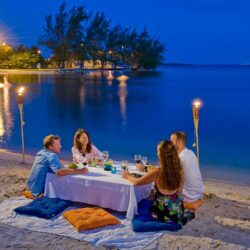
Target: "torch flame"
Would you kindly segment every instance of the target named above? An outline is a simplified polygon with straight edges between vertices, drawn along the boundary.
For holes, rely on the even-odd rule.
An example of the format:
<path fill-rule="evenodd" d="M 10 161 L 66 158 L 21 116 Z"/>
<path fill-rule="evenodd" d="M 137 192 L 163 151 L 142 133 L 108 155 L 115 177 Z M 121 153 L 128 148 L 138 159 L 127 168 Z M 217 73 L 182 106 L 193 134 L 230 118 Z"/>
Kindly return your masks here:
<path fill-rule="evenodd" d="M 202 105 L 202 101 L 198 99 L 194 99 L 196 100 L 193 100 L 192 104 L 194 108 L 195 108 L 199 109 Z"/>
<path fill-rule="evenodd" d="M 22 95 L 24 91 L 24 87 L 20 87 L 18 93 L 20 95 Z"/>

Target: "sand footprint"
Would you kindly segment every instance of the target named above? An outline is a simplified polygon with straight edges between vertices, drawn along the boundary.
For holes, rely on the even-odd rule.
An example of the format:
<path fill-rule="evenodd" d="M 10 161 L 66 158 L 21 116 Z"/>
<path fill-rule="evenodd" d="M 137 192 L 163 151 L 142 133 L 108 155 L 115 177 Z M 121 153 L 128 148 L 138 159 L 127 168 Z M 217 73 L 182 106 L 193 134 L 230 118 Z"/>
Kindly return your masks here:
<path fill-rule="evenodd" d="M 216 217 L 215 218 L 215 222 L 224 226 L 235 227 L 239 228 L 239 229 L 244 231 L 246 232 L 250 231 L 250 220 L 246 218 L 241 218 L 241 220 L 238 219 L 228 218 L 218 216 Z"/>

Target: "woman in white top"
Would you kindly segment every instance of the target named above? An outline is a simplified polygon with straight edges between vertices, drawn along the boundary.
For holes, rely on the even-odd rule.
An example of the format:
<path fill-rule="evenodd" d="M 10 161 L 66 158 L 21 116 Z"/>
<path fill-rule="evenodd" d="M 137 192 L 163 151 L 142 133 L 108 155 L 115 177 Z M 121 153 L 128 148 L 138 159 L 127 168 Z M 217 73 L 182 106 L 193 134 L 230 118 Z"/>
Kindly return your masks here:
<path fill-rule="evenodd" d="M 93 157 L 95 157 L 97 159 L 97 163 L 100 164 L 102 164 L 103 155 L 92 143 L 90 139 L 89 133 L 86 130 L 82 129 L 78 129 L 75 134 L 74 139 L 74 146 L 72 147 L 73 161 L 76 164 L 82 163 L 86 164 L 90 162 Z"/>

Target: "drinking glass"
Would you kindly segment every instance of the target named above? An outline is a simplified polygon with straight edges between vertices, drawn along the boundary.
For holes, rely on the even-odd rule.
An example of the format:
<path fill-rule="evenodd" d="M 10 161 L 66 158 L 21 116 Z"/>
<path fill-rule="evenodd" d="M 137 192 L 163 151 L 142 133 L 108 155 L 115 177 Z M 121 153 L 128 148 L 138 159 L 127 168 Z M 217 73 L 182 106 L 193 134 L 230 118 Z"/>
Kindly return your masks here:
<path fill-rule="evenodd" d="M 146 156 L 144 156 L 141 158 L 143 165 L 146 165 L 148 160 Z"/>
<path fill-rule="evenodd" d="M 103 156 L 104 162 L 106 162 L 109 156 L 109 151 L 103 151 Z"/>
<path fill-rule="evenodd" d="M 134 159 L 136 163 L 140 163 L 141 161 L 141 155 L 136 155 L 135 154 Z"/>
<path fill-rule="evenodd" d="M 91 165 L 92 167 L 96 167 L 97 163 L 97 161 L 96 157 L 92 157 L 91 160 Z"/>
<path fill-rule="evenodd" d="M 113 160 L 112 159 L 108 159 L 107 164 L 111 166 L 113 166 Z"/>
<path fill-rule="evenodd" d="M 121 169 L 124 171 L 128 169 L 128 161 L 124 160 L 122 162 Z"/>

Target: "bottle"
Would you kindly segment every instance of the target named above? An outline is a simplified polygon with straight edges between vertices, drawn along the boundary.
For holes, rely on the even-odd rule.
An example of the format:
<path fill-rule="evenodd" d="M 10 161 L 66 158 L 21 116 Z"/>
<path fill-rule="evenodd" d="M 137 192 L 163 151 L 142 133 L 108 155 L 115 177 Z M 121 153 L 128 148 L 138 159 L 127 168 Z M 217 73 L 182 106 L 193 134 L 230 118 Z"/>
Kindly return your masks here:
<path fill-rule="evenodd" d="M 97 163 L 97 161 L 95 157 L 92 157 L 91 160 L 91 165 L 92 167 L 96 167 Z"/>
<path fill-rule="evenodd" d="M 124 160 L 122 162 L 121 169 L 124 171 L 128 170 L 128 161 Z"/>
<path fill-rule="evenodd" d="M 112 174 L 116 174 L 116 166 L 113 165 L 112 168 L 111 172 Z"/>

